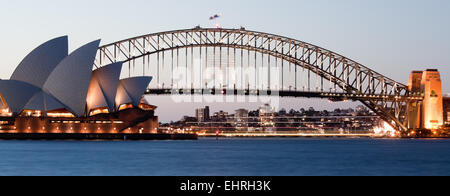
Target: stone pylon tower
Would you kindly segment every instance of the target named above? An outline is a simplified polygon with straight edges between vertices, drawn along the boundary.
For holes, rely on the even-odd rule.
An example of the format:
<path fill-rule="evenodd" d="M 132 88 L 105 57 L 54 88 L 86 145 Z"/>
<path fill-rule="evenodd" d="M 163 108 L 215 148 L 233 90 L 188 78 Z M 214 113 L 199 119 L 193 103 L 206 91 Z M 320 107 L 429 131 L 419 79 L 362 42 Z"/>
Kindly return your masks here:
<path fill-rule="evenodd" d="M 411 129 L 420 129 L 421 127 L 421 114 L 422 104 L 424 103 L 417 101 L 413 101 L 409 103 L 408 104 L 408 127 Z M 409 91 L 414 94 L 420 95 L 422 94 L 421 85 L 422 78 L 423 74 L 423 71 L 414 71 L 410 74 L 409 81 Z"/>
<path fill-rule="evenodd" d="M 428 69 L 423 73 L 422 78 L 421 85 L 421 89 L 424 94 L 423 107 L 422 124 L 423 128 L 430 129 L 437 129 L 443 126 L 443 102 L 442 83 L 439 71 L 435 69 Z"/>
<path fill-rule="evenodd" d="M 429 129 L 431 130 L 440 128 L 443 124 L 443 104 L 442 83 L 439 71 L 435 69 L 429 69 L 425 71 L 414 71 L 410 74 L 409 83 L 409 91 L 413 94 L 418 94 L 424 97 L 423 101 L 419 102 L 412 102 L 408 104 L 408 127 L 412 129 Z"/>

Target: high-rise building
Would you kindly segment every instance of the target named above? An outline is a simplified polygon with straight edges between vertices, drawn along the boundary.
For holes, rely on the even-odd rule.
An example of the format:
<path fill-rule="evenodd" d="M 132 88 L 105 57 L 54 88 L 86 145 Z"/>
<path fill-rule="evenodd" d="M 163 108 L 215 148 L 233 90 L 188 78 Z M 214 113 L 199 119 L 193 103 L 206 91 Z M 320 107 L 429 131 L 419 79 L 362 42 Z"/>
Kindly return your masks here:
<path fill-rule="evenodd" d="M 208 122 L 210 119 L 210 111 L 209 106 L 204 107 L 206 108 L 200 108 L 196 109 L 196 117 L 199 123 L 200 122 Z"/>
<path fill-rule="evenodd" d="M 215 118 L 212 120 L 219 121 L 227 121 L 228 116 L 229 116 L 228 112 L 225 112 L 221 110 L 222 111 L 216 112 L 215 112 L 213 117 Z"/>
<path fill-rule="evenodd" d="M 444 111 L 444 122 L 446 126 L 450 126 L 450 97 L 446 97 L 443 99 Z"/>
<path fill-rule="evenodd" d="M 262 126 L 273 127 L 275 124 L 274 120 L 275 114 L 275 108 L 271 107 L 269 104 L 265 104 L 265 105 L 259 108 L 259 112 L 260 122 Z"/>
<path fill-rule="evenodd" d="M 234 114 L 235 120 L 235 126 L 241 131 L 245 131 L 249 130 L 245 127 L 248 127 L 249 117 L 249 111 L 245 109 L 237 109 L 239 110 L 235 110 L 235 116 Z"/>

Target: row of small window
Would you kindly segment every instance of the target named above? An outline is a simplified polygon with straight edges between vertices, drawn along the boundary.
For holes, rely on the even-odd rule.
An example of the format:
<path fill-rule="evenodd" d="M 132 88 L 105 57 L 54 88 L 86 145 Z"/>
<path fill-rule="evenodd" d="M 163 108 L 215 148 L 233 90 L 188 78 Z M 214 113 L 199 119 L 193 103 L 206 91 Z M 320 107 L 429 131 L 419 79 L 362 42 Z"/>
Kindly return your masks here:
<path fill-rule="evenodd" d="M 55 123 L 72 124 L 78 124 L 82 123 L 95 124 L 122 124 L 125 122 L 121 121 L 90 121 L 86 122 L 76 121 L 51 121 L 51 123 Z"/>
<path fill-rule="evenodd" d="M 4 125 L 11 124 L 11 122 L 7 121 L 0 121 L 0 125 Z"/>

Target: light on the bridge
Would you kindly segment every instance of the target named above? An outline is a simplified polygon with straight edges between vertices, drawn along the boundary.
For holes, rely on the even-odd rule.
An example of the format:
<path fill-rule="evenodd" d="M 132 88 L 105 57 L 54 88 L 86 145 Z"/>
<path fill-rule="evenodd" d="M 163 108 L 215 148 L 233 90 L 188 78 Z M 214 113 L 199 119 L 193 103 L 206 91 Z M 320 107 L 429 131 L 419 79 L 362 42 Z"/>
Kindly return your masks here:
<path fill-rule="evenodd" d="M 390 125 L 386 122 L 384 122 L 382 126 L 374 128 L 374 130 L 373 130 L 376 135 L 385 136 L 394 137 L 398 137 L 399 135 L 398 131 L 397 131 Z"/>

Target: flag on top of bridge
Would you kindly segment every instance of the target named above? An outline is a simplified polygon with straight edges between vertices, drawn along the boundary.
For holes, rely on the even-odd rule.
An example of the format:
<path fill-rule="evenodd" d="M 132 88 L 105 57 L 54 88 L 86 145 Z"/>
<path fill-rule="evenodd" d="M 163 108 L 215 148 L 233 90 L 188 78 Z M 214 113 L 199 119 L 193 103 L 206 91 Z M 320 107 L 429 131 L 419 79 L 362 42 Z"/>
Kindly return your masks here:
<path fill-rule="evenodd" d="M 210 20 L 214 20 L 220 17 L 222 15 L 220 14 L 216 14 L 214 15 L 209 18 Z"/>

